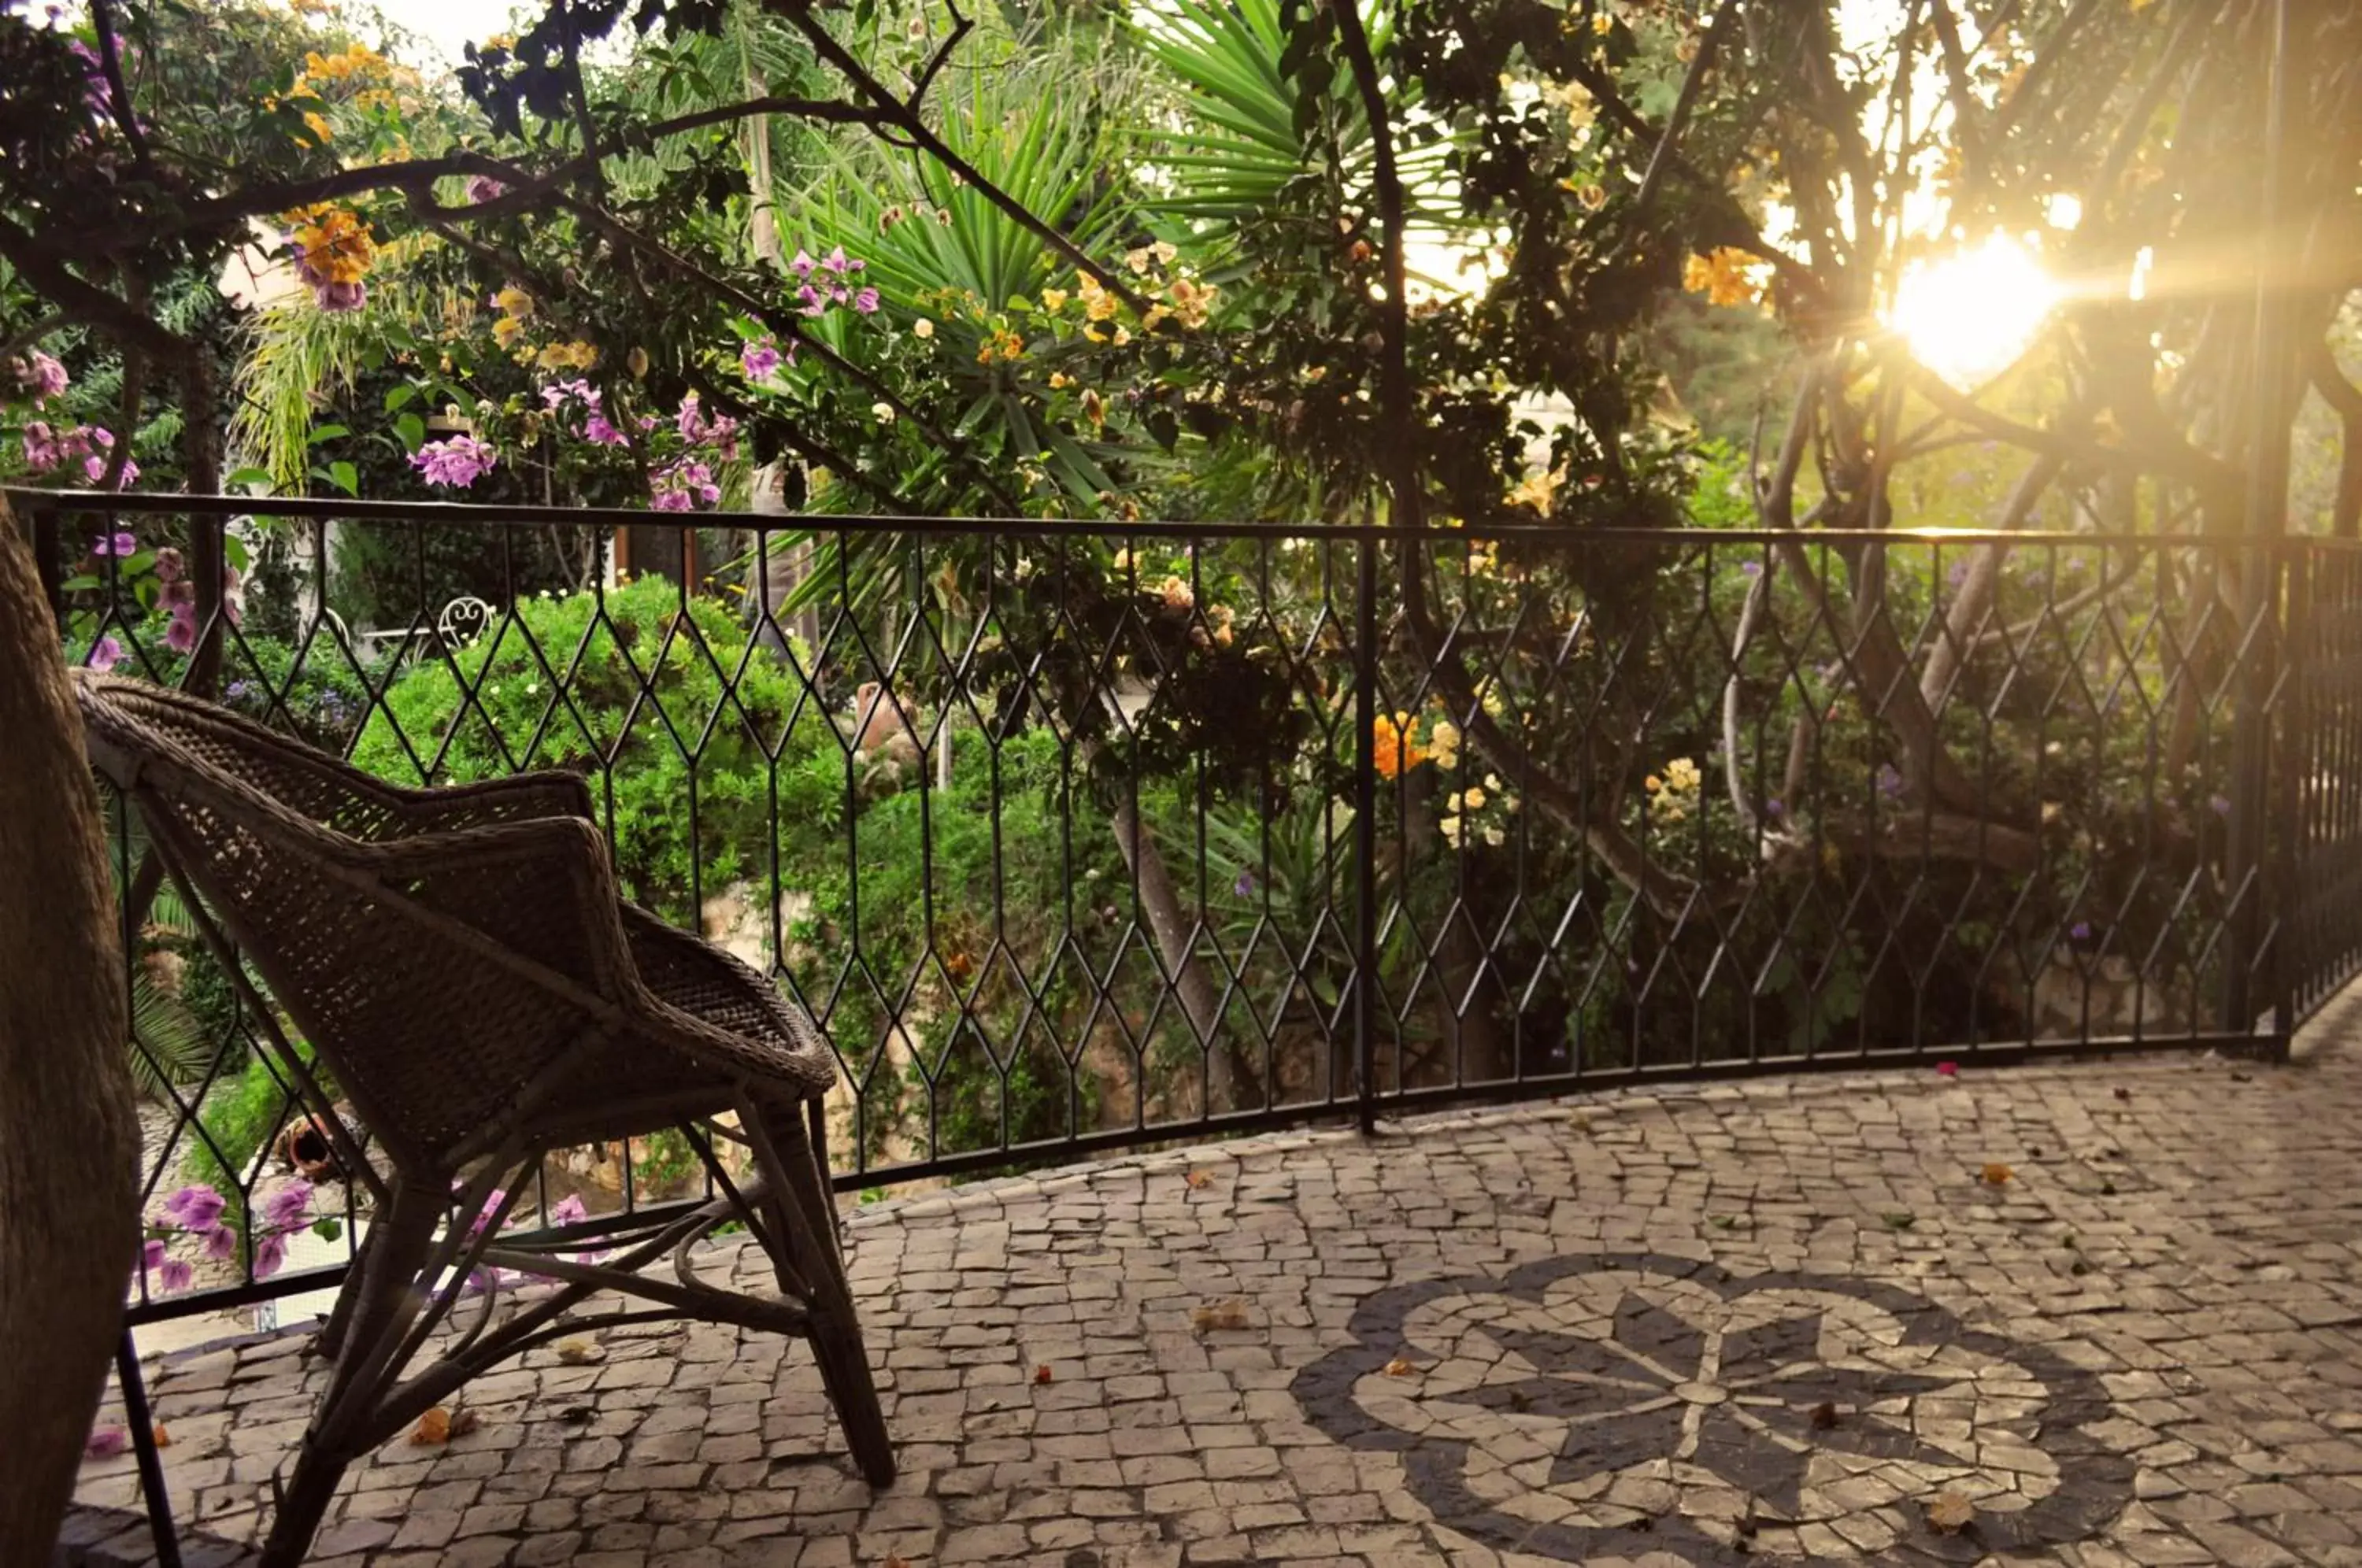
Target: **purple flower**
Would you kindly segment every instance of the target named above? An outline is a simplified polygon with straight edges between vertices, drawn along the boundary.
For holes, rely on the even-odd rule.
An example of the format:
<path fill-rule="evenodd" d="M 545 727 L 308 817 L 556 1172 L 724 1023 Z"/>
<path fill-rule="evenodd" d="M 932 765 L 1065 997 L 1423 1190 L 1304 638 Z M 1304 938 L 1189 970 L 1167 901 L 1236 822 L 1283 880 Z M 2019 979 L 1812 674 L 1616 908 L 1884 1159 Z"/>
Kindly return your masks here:
<path fill-rule="evenodd" d="M 707 463 L 685 457 L 655 475 L 651 484 L 653 510 L 671 512 L 690 511 L 700 500 L 710 505 L 718 502 L 721 492 Z"/>
<path fill-rule="evenodd" d="M 2218 794 L 2210 798 L 2209 808 L 2217 816 L 2227 816 L 2231 810 L 2231 803 L 2227 798 Z"/>
<path fill-rule="evenodd" d="M 284 1265 L 286 1241 L 283 1235 L 272 1234 L 263 1238 L 256 1247 L 254 1265 L 254 1278 L 260 1279 L 271 1277 Z"/>
<path fill-rule="evenodd" d="M 297 1181 L 275 1193 L 265 1208 L 266 1222 L 275 1230 L 283 1231 L 297 1228 L 303 1224 L 314 1200 L 315 1188 L 309 1182 Z"/>
<path fill-rule="evenodd" d="M 137 553 L 138 543 L 134 535 L 127 531 L 118 531 L 111 536 L 100 536 L 94 542 L 92 554 L 102 557 L 127 558 Z"/>
<path fill-rule="evenodd" d="M 149 1239 L 143 1243 L 141 1267 L 143 1275 L 154 1272 L 162 1264 L 166 1256 L 166 1244 L 161 1239 Z"/>
<path fill-rule="evenodd" d="M 757 382 L 767 381 L 778 372 L 783 361 L 782 354 L 772 339 L 766 338 L 759 341 L 746 344 L 742 349 L 742 368 L 748 380 Z"/>
<path fill-rule="evenodd" d="M 801 314 L 807 316 L 816 317 L 824 314 L 827 307 L 827 301 L 821 292 L 809 283 L 804 283 L 797 291 L 797 297 L 802 304 Z"/>
<path fill-rule="evenodd" d="M 652 492 L 651 510 L 662 512 L 684 512 L 690 509 L 690 498 L 685 491 L 658 490 Z"/>
<path fill-rule="evenodd" d="M 1775 820 L 1784 820 L 1786 816 L 1786 809 L 1783 802 L 1779 798 L 1772 798 L 1766 802 L 1766 814 Z"/>
<path fill-rule="evenodd" d="M 470 1222 L 469 1231 L 470 1235 L 480 1233 L 492 1217 L 507 1200 L 506 1189 L 496 1187 L 490 1192 L 480 1210 Z"/>
<path fill-rule="evenodd" d="M 795 258 L 789 264 L 789 269 L 801 281 L 809 278 L 816 264 L 805 250 L 800 248 Z"/>
<path fill-rule="evenodd" d="M 579 400 L 594 408 L 599 404 L 601 393 L 583 378 L 570 381 L 555 383 L 542 389 L 541 395 L 546 408 L 553 412 L 559 410 L 570 400 Z"/>
<path fill-rule="evenodd" d="M 9 367 L 19 391 L 29 393 L 37 406 L 65 391 L 70 382 L 67 374 L 60 360 L 36 348 L 28 357 L 12 360 Z"/>
<path fill-rule="evenodd" d="M 193 651 L 197 642 L 197 625 L 193 604 L 184 602 L 172 607 L 164 639 L 167 648 L 173 652 L 185 655 Z"/>
<path fill-rule="evenodd" d="M 165 546 L 157 551 L 152 565 L 155 575 L 160 582 L 168 584 L 176 582 L 181 577 L 182 569 L 182 558 L 179 549 Z"/>
<path fill-rule="evenodd" d="M 184 1260 L 168 1257 L 161 1262 L 158 1271 L 160 1286 L 162 1292 L 171 1293 L 187 1289 L 193 1282 L 194 1273 L 193 1264 Z"/>
<path fill-rule="evenodd" d="M 590 444 L 600 446 L 626 447 L 629 443 L 629 438 L 611 423 L 603 413 L 594 407 L 586 417 L 582 431 L 582 439 Z"/>
<path fill-rule="evenodd" d="M 693 392 L 685 395 L 676 415 L 676 427 L 680 437 L 686 442 L 696 444 L 705 439 L 712 427 L 701 412 L 699 395 Z"/>
<path fill-rule="evenodd" d="M 1955 560 L 1947 571 L 1947 584 L 1952 590 L 1957 592 L 1965 583 L 1972 564 L 1966 557 Z"/>
<path fill-rule="evenodd" d="M 461 435 L 422 446 L 411 459 L 428 485 L 465 489 L 497 464 L 497 453 L 491 446 L 471 436 Z"/>
<path fill-rule="evenodd" d="M 1904 784 L 1901 775 L 1891 764 L 1882 764 L 1875 776 L 1875 785 L 1879 793 L 1890 799 L 1900 798 L 1904 790 Z"/>
<path fill-rule="evenodd" d="M 1251 869 L 1241 869 L 1232 888 L 1235 895 L 1242 900 L 1251 898 L 1256 890 L 1256 880 Z"/>
<path fill-rule="evenodd" d="M 864 286 L 853 296 L 852 304 L 856 313 L 863 315 L 874 314 L 879 307 L 879 293 L 876 288 Z"/>
<path fill-rule="evenodd" d="M 23 450 L 28 467 L 37 474 L 55 469 L 65 454 L 62 442 L 46 421 L 31 421 L 27 424 L 22 433 Z"/>
<path fill-rule="evenodd" d="M 2070 929 L 2070 939 L 2079 942 L 2088 941 L 2092 935 L 2092 929 L 2088 922 L 2078 922 Z"/>
<path fill-rule="evenodd" d="M 315 285 L 315 302 L 320 310 L 331 313 L 348 313 L 359 310 L 367 302 L 367 286 L 365 282 L 326 282 Z"/>
<path fill-rule="evenodd" d="M 93 453 L 83 458 L 83 469 L 89 482 L 94 486 L 103 480 L 107 466 L 108 458 Z M 119 489 L 127 488 L 136 480 L 139 472 L 138 464 L 127 457 L 116 487 Z"/>
<path fill-rule="evenodd" d="M 471 177 L 466 189 L 468 200 L 472 204 L 479 204 L 491 201 L 505 193 L 508 188 L 505 184 L 490 177 L 481 174 Z"/>
<path fill-rule="evenodd" d="M 1741 574 L 1751 579 L 1760 576 L 1762 569 L 1760 561 L 1750 559 L 1741 563 L 1738 569 Z"/>
<path fill-rule="evenodd" d="M 223 1197 L 210 1185 L 198 1184 L 181 1187 L 164 1200 L 163 1212 L 173 1223 L 188 1231 L 204 1233 L 215 1228 L 226 1205 Z"/>
<path fill-rule="evenodd" d="M 842 276 L 861 271 L 866 265 L 864 261 L 849 259 L 841 245 L 834 248 L 827 258 L 820 265 L 830 272 Z"/>
<path fill-rule="evenodd" d="M 216 1261 L 226 1261 L 235 1257 L 237 1248 L 237 1233 L 226 1225 L 220 1225 L 205 1233 L 204 1251 L 206 1258 Z"/>
<path fill-rule="evenodd" d="M 579 1223 L 588 1219 L 587 1208 L 579 1194 L 569 1194 L 551 1206 L 547 1215 L 547 1221 L 550 1226 L 557 1227 Z"/>
<path fill-rule="evenodd" d="M 111 671 L 123 658 L 125 651 L 118 640 L 110 634 L 100 637 L 89 652 L 85 661 L 87 668 L 101 673 Z"/>
<path fill-rule="evenodd" d="M 94 1430 L 85 1442 L 85 1457 L 96 1459 L 111 1458 L 124 1453 L 130 1447 L 127 1430 L 120 1426 L 110 1426 Z"/>

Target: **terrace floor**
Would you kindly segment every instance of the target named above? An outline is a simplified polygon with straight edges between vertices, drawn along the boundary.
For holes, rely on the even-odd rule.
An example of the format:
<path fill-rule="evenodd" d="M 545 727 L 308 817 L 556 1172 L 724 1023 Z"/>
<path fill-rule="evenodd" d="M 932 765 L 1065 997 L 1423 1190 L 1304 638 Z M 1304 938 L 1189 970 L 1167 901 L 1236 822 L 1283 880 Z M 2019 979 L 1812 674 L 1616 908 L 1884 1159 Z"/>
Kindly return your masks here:
<path fill-rule="evenodd" d="M 2334 1006 L 2290 1067 L 2163 1056 L 1984 1073 L 1771 1080 L 1425 1119 L 1363 1139 L 1323 1132 L 1113 1162 L 869 1207 L 851 1220 L 852 1264 L 904 1478 L 876 1496 L 850 1473 L 804 1350 L 731 1330 L 660 1328 L 610 1339 L 590 1365 L 543 1353 L 470 1390 L 475 1430 L 437 1447 L 398 1441 L 350 1475 L 315 1554 L 339 1566 L 765 1564 L 812 1568 L 1009 1562 L 1103 1568 L 1253 1562 L 1330 1565 L 1868 1562 L 2362 1564 L 2362 1005 Z M 293 1332 L 171 1355 L 149 1368 L 173 1497 L 194 1543 L 251 1540 L 271 1467 L 299 1433 L 319 1369 Z M 128 1457 L 89 1463 L 70 1538 L 135 1562 L 147 1546 Z"/>

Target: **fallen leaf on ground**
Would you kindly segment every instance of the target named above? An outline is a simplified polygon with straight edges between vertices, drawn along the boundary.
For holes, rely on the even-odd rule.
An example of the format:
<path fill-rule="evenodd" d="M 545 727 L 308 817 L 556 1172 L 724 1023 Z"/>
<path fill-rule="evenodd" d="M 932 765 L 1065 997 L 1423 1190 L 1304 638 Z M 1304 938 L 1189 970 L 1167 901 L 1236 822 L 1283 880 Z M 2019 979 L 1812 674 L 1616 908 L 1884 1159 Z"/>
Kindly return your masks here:
<path fill-rule="evenodd" d="M 1223 1330 L 1242 1330 L 1250 1326 L 1246 1304 L 1243 1298 L 1233 1298 L 1192 1309 L 1190 1320 L 1193 1329 L 1201 1332 Z"/>
<path fill-rule="evenodd" d="M 1187 1173 L 1186 1179 L 1187 1187 L 1192 1189 L 1202 1189 L 1211 1187 L 1213 1180 L 1212 1173 L 1202 1170 L 1193 1170 Z"/>
<path fill-rule="evenodd" d="M 94 1430 L 86 1441 L 85 1455 L 92 1458 L 107 1458 L 121 1454 L 128 1447 L 128 1435 L 125 1429 L 118 1427 L 108 1427 Z"/>
<path fill-rule="evenodd" d="M 413 1445 L 423 1446 L 439 1445 L 447 1441 L 452 1434 L 452 1420 L 449 1411 L 439 1406 L 429 1409 L 422 1415 L 412 1432 L 409 1441 Z"/>
<path fill-rule="evenodd" d="M 1835 1429 L 1839 1423 L 1838 1412 L 1832 1402 L 1824 1401 L 1813 1408 L 1810 1413 L 1810 1424 L 1815 1430 L 1827 1430 Z"/>
<path fill-rule="evenodd" d="M 1996 1187 L 2006 1185 L 2014 1176 L 2013 1168 L 2004 1163 L 1993 1162 L 1983 1165 L 1980 1178 L 1987 1185 Z"/>
<path fill-rule="evenodd" d="M 1886 1213 L 1882 1217 L 1883 1221 L 1889 1228 L 1900 1231 L 1911 1228 L 1915 1222 L 1915 1215 L 1906 1211 L 1894 1211 Z"/>
<path fill-rule="evenodd" d="M 594 1340 L 586 1336 L 577 1336 L 557 1341 L 555 1349 L 561 1363 L 575 1365 L 594 1364 L 604 1359 L 604 1349 Z"/>
<path fill-rule="evenodd" d="M 1946 1534 L 1957 1533 L 1972 1521 L 1975 1510 L 1968 1498 L 1959 1492 L 1948 1489 L 1937 1494 L 1927 1505 L 1927 1516 L 1930 1526 Z"/>
<path fill-rule="evenodd" d="M 560 1419 L 572 1424 L 584 1424 L 593 1419 L 595 1412 L 592 1407 L 578 1405 L 566 1408 L 561 1412 Z"/>
<path fill-rule="evenodd" d="M 1034 1369 L 1033 1381 L 1038 1385 L 1046 1385 L 1052 1383 L 1054 1379 L 1053 1369 L 1047 1364 L 1040 1364 Z"/>
<path fill-rule="evenodd" d="M 907 1560 L 898 1555 L 890 1555 L 884 1560 L 882 1568 L 911 1568 Z"/>
<path fill-rule="evenodd" d="M 448 1425 L 448 1437 L 457 1438 L 476 1430 L 480 1426 L 480 1417 L 474 1409 L 463 1408 L 452 1414 Z"/>
<path fill-rule="evenodd" d="M 1387 1375 L 1400 1377 L 1413 1375 L 1416 1371 L 1415 1364 L 1406 1357 L 1397 1356 L 1389 1361 L 1383 1369 Z"/>
<path fill-rule="evenodd" d="M 2120 1100 L 2129 1100 L 2132 1097 L 2131 1091 L 2127 1087 L 2118 1086 L 2114 1090 L 2114 1098 Z"/>
<path fill-rule="evenodd" d="M 160 1449 L 171 1446 L 171 1439 L 166 1427 L 160 1422 L 153 1427 L 152 1434 L 155 1446 Z"/>

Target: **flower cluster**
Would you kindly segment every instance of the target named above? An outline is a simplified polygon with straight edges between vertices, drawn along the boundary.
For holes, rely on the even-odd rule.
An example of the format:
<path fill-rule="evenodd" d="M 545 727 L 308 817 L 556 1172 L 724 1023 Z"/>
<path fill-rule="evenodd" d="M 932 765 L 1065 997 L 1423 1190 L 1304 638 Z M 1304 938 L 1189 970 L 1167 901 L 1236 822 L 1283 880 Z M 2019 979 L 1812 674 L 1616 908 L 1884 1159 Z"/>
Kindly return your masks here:
<path fill-rule="evenodd" d="M 790 366 L 794 363 L 795 345 L 791 338 L 783 347 L 774 337 L 767 336 L 744 345 L 741 353 L 741 367 L 747 380 L 758 383 L 768 381 L 777 374 L 783 363 Z"/>
<path fill-rule="evenodd" d="M 194 584 L 186 578 L 182 553 L 169 547 L 157 550 L 149 565 L 160 586 L 159 602 L 170 616 L 164 640 L 169 650 L 186 656 L 196 646 L 199 629 Z M 221 604 L 222 613 L 234 626 L 241 620 L 241 575 L 235 566 L 224 566 L 224 590 Z M 118 535 L 115 542 L 119 548 L 124 536 Z"/>
<path fill-rule="evenodd" d="M 804 315 L 817 318 L 833 306 L 845 306 L 865 316 L 879 309 L 879 293 L 875 287 L 855 284 L 850 281 L 866 269 L 866 261 L 849 257 L 840 245 L 817 262 L 800 248 L 789 268 L 800 282 L 796 293 Z"/>
<path fill-rule="evenodd" d="M 412 465 L 420 470 L 425 483 L 438 487 L 466 489 L 497 464 L 498 454 L 490 445 L 469 435 L 457 435 L 441 441 L 425 443 L 411 457 Z"/>
<path fill-rule="evenodd" d="M 1505 843 L 1507 817 L 1518 812 L 1520 802 L 1507 792 L 1497 776 L 1486 773 L 1481 784 L 1473 784 L 1449 794 L 1445 800 L 1446 813 L 1437 824 L 1443 837 L 1456 848 L 1478 842 L 1494 847 Z"/>
<path fill-rule="evenodd" d="M 7 364 L 7 370 L 19 393 L 29 397 L 36 406 L 45 403 L 48 399 L 62 393 L 70 384 L 68 375 L 61 362 L 50 355 L 36 349 L 20 358 L 12 358 Z"/>
<path fill-rule="evenodd" d="M 156 1287 L 167 1293 L 187 1288 L 193 1282 L 193 1264 L 171 1255 L 168 1243 L 175 1234 L 197 1239 L 204 1257 L 217 1262 L 233 1259 L 238 1251 L 238 1232 L 224 1219 L 228 1203 L 212 1186 L 200 1184 L 182 1187 L 164 1198 L 160 1220 L 149 1222 L 141 1257 L 142 1280 L 153 1278 Z M 296 1181 L 280 1189 L 263 1206 L 259 1223 L 249 1217 L 249 1229 L 255 1232 L 254 1277 L 270 1278 L 283 1265 L 288 1235 L 315 1225 L 312 1210 L 316 1190 L 309 1182 Z"/>
<path fill-rule="evenodd" d="M 1743 250 L 1725 247 L 1706 254 L 1691 256 L 1684 265 L 1683 286 L 1687 292 L 1705 293 L 1713 305 L 1738 305 L 1754 303 L 1761 296 L 1760 265 L 1753 256 Z"/>
<path fill-rule="evenodd" d="M 94 485 L 103 481 L 116 437 L 105 428 L 83 425 L 60 433 L 45 422 L 33 420 L 25 425 L 21 436 L 26 465 L 35 473 L 49 473 L 69 462 L 79 461 L 87 482 Z M 139 476 L 137 462 L 126 457 L 116 488 L 127 488 Z"/>
<path fill-rule="evenodd" d="M 542 389 L 541 397 L 550 414 L 562 418 L 569 408 L 579 406 L 583 412 L 581 425 L 573 433 L 590 446 L 629 447 L 629 437 L 608 419 L 603 404 L 603 392 L 586 380 L 577 379 L 571 381 L 554 383 Z"/>
<path fill-rule="evenodd" d="M 324 311 L 345 312 L 359 309 L 367 298 L 365 280 L 375 259 L 375 245 L 365 222 L 351 210 L 321 204 L 292 215 L 290 241 L 298 277 L 314 290 L 316 303 Z"/>
<path fill-rule="evenodd" d="M 1677 757 L 1667 763 L 1663 776 L 1648 775 L 1643 785 L 1650 797 L 1647 808 L 1650 814 L 1666 825 L 1679 824 L 1699 807 L 1704 776 L 1695 763 L 1688 757 Z"/>

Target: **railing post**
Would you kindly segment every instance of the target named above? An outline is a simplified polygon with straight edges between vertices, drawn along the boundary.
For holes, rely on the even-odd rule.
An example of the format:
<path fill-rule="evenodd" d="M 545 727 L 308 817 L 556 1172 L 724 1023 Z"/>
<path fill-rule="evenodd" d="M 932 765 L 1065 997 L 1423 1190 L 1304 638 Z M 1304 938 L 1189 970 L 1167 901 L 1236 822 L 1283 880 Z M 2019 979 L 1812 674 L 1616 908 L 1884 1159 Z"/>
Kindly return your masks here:
<path fill-rule="evenodd" d="M 1375 736 L 1378 672 L 1376 589 L 1378 535 L 1374 525 L 1364 528 L 1358 542 L 1354 635 L 1356 742 L 1354 752 L 1354 861 L 1357 874 L 1354 983 L 1352 1017 L 1359 1126 L 1365 1135 L 1374 1132 L 1376 1110 L 1374 1070 L 1378 969 Z"/>
<path fill-rule="evenodd" d="M 2282 625 L 2279 582 L 2286 525 L 2290 426 L 2285 412 L 2291 361 L 2287 350 L 2285 291 L 2273 274 L 2285 204 L 2280 200 L 2287 117 L 2287 0 L 2274 0 L 2270 12 L 2259 220 L 2256 226 L 2253 412 L 2245 520 L 2248 547 L 2241 551 L 2238 708 L 2234 728 L 2232 808 L 2227 844 L 2228 882 L 2235 899 L 2228 945 L 2224 1001 L 2224 1031 L 2253 1034 L 2257 997 L 2280 999 L 2267 1048 L 2284 1054 L 2290 1028 L 2281 986 L 2270 973 L 2259 988 L 2251 976 L 2270 937 L 2266 917 L 2287 911 L 2266 904 L 2273 896 L 2270 851 L 2276 837 L 2269 821 L 2273 680 Z M 2288 970 L 2284 942 L 2271 942 L 2268 963 L 2279 975 Z"/>

